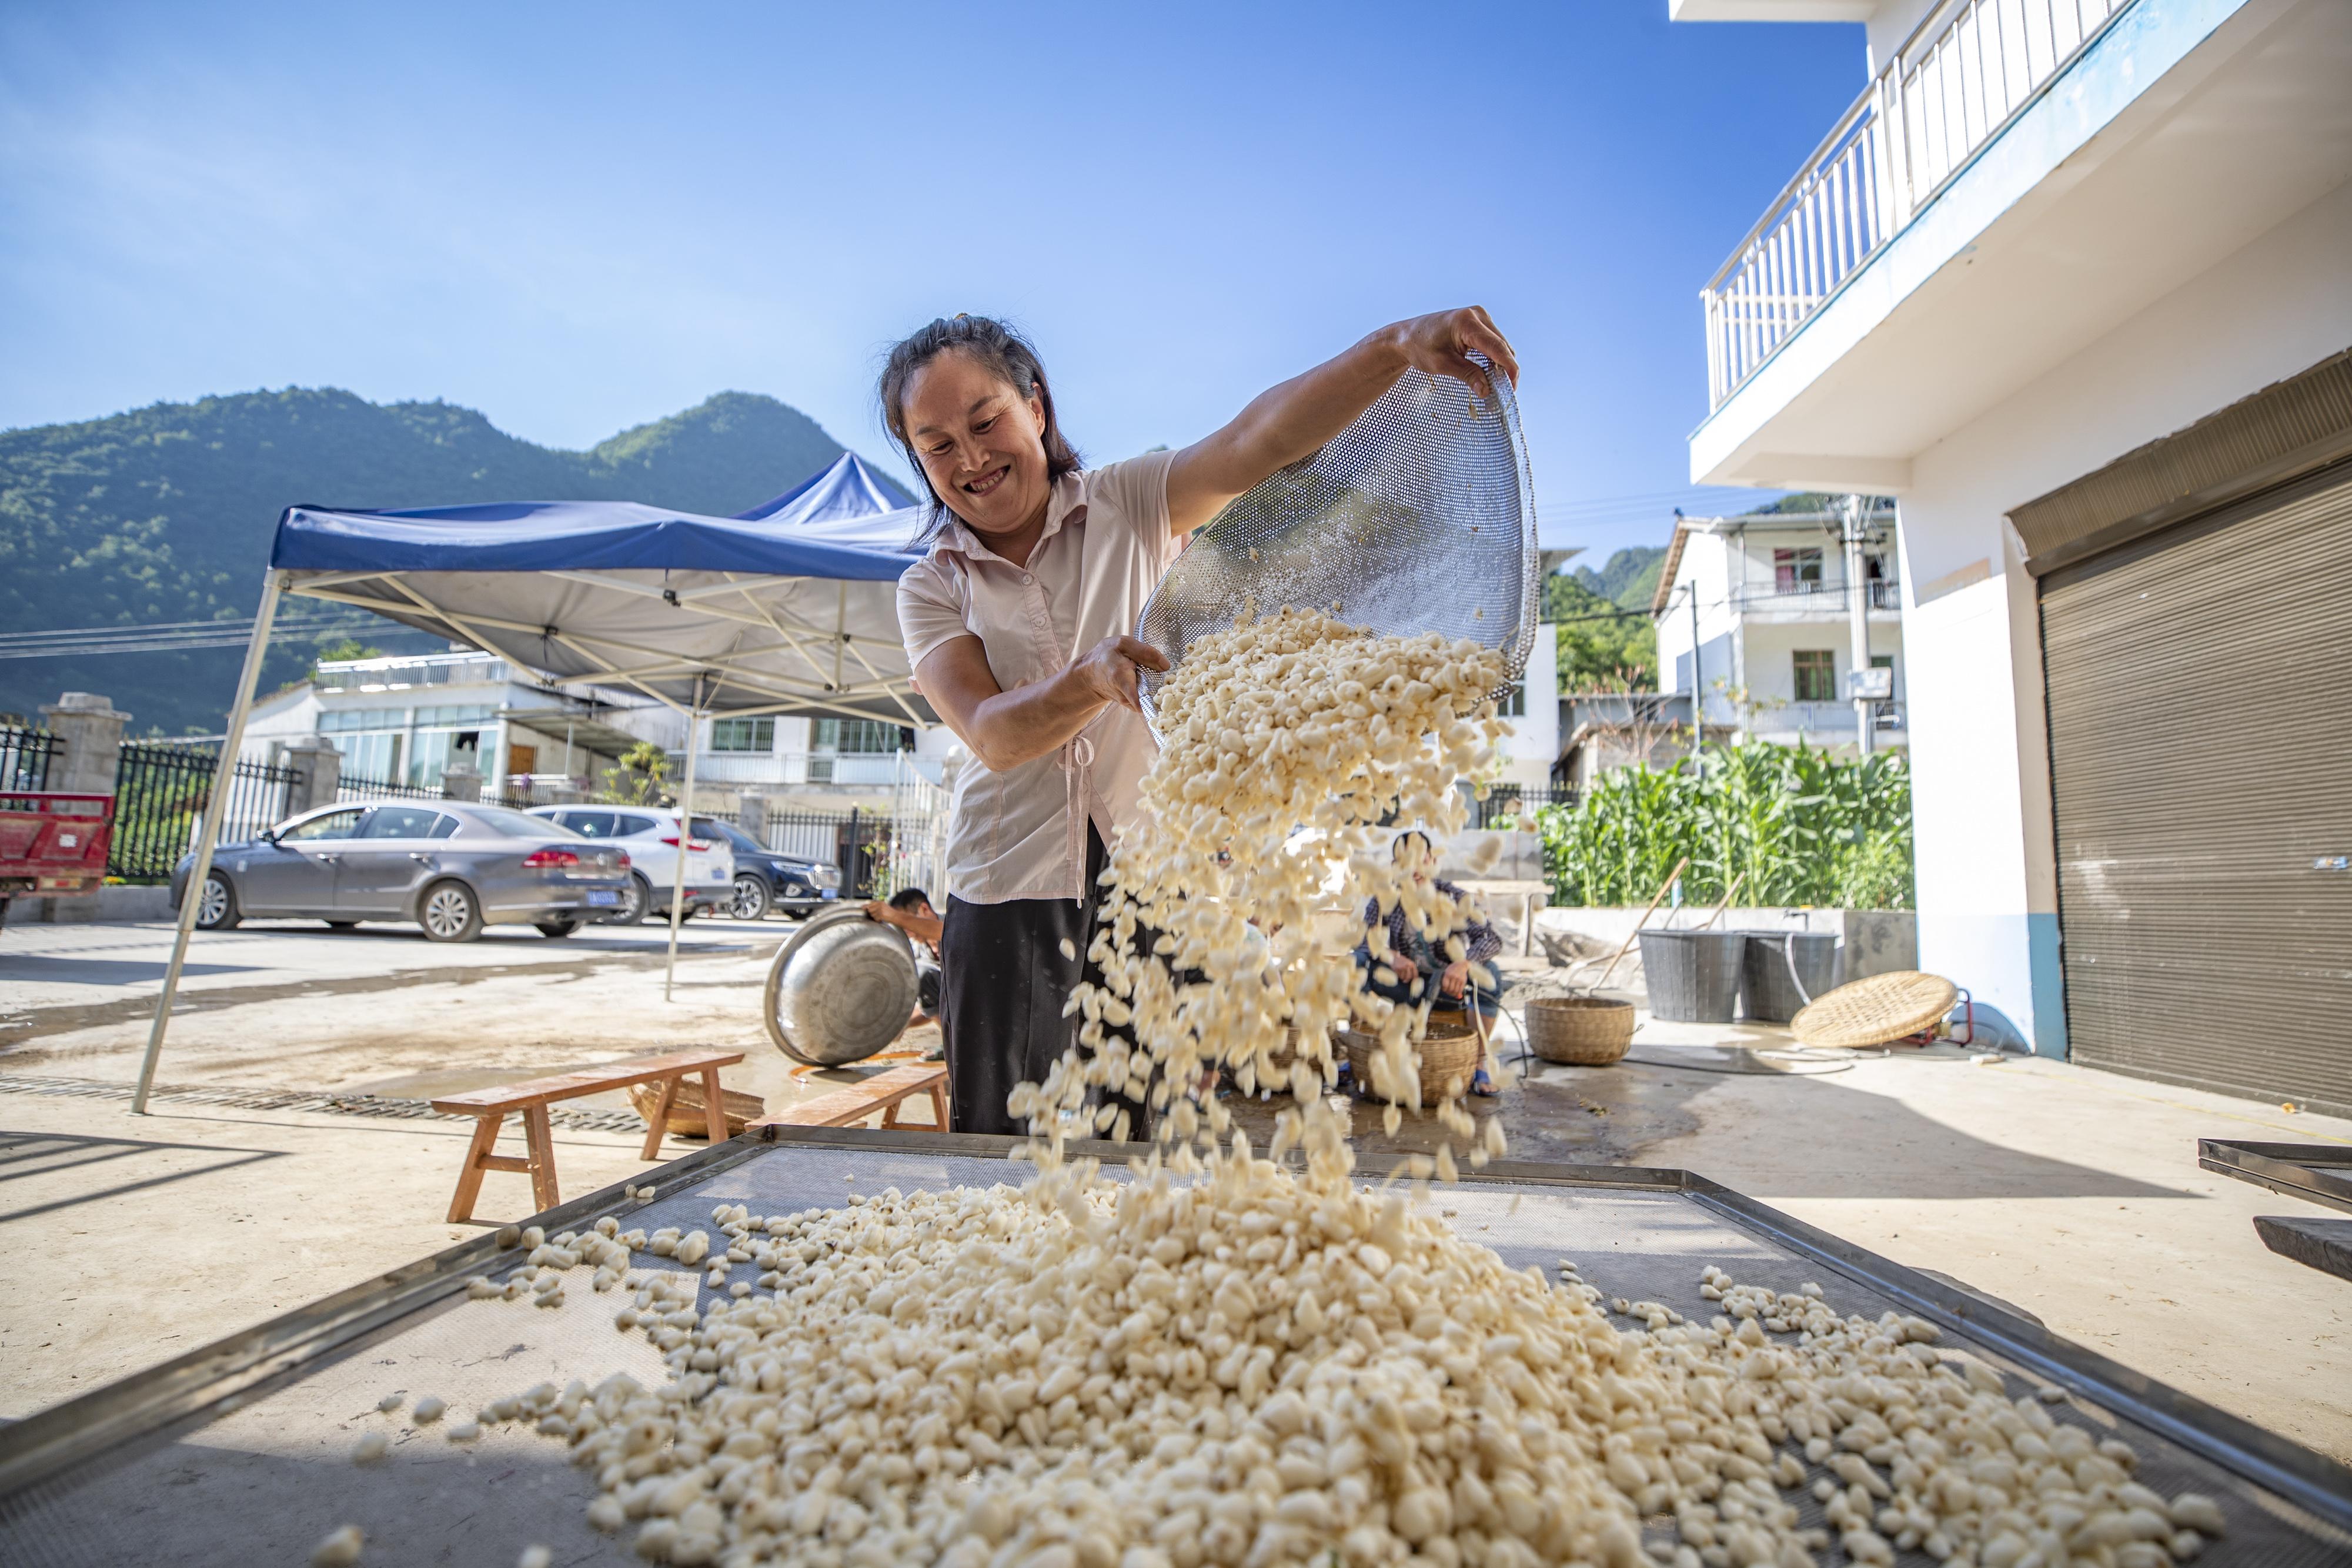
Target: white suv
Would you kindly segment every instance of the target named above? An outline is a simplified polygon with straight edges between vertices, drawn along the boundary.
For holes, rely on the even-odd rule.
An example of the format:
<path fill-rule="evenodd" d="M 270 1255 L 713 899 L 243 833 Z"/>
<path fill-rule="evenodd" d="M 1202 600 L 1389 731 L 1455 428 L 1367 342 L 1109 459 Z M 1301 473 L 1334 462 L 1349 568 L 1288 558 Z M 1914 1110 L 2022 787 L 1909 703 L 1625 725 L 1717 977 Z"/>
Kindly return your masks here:
<path fill-rule="evenodd" d="M 533 807 L 530 814 L 550 820 L 588 839 L 612 841 L 627 852 L 632 875 L 622 906 L 604 923 L 633 925 L 651 915 L 667 915 L 676 879 L 681 833 L 678 813 L 661 808 L 583 804 Z M 687 842 L 685 916 L 730 906 L 734 896 L 732 852 L 724 841 L 697 836 Z"/>

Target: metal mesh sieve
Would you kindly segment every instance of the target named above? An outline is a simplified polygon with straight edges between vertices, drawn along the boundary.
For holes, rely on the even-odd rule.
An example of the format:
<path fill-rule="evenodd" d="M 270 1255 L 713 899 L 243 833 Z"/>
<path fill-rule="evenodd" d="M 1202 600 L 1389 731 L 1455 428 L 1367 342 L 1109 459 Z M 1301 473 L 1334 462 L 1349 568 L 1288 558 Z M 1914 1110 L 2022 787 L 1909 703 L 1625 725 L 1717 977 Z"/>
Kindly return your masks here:
<path fill-rule="evenodd" d="M 1481 399 L 1462 381 L 1411 371 L 1319 452 L 1275 474 L 1234 501 L 1197 534 L 1148 601 L 1134 634 L 1179 663 L 1198 638 L 1231 626 L 1247 605 L 1265 614 L 1286 607 L 1320 610 L 1381 634 L 1412 635 L 1432 631 L 1503 651 L 1514 683 L 1523 671 L 1537 627 L 1540 587 L 1534 500 L 1515 395 L 1499 377 L 1494 396 Z M 1140 687 L 1145 715 L 1157 725 L 1157 695 L 1166 675 L 1146 672 Z"/>

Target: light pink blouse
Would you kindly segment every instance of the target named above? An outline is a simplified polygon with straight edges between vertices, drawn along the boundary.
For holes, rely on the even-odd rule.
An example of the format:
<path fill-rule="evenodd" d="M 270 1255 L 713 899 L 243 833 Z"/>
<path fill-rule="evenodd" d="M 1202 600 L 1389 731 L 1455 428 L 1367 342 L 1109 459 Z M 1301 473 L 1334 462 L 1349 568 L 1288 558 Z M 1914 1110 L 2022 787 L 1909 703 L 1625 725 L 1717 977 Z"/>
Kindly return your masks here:
<path fill-rule="evenodd" d="M 978 635 L 998 685 L 1005 691 L 1052 677 L 1106 636 L 1132 633 L 1146 601 L 1179 549 L 1167 512 L 1166 478 L 1173 453 L 1159 452 L 1060 479 L 1049 501 L 1045 529 L 1024 569 L 1000 557 L 960 520 L 951 520 L 929 555 L 899 579 L 897 605 L 910 666 L 960 635 Z M 1025 898 L 1080 898 L 1089 820 L 1108 844 L 1134 815 L 1142 778 L 1157 751 L 1141 716 L 1112 704 L 1055 752 L 999 772 L 970 762 L 957 779 L 948 843 L 949 891 L 968 903 L 991 904 Z"/>

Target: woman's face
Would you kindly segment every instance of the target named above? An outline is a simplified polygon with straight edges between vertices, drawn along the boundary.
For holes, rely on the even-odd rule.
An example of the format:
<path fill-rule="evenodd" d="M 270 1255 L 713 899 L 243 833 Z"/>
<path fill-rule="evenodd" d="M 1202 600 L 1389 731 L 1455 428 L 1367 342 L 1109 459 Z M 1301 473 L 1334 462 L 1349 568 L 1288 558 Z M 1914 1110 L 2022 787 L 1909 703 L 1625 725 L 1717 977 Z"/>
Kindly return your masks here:
<path fill-rule="evenodd" d="M 960 517 L 983 536 L 1008 535 L 1044 515 L 1050 489 L 1043 435 L 1045 417 L 1040 398 L 1025 395 L 966 353 L 951 350 L 936 356 L 909 380 L 901 406 L 909 443 L 935 491 Z"/>

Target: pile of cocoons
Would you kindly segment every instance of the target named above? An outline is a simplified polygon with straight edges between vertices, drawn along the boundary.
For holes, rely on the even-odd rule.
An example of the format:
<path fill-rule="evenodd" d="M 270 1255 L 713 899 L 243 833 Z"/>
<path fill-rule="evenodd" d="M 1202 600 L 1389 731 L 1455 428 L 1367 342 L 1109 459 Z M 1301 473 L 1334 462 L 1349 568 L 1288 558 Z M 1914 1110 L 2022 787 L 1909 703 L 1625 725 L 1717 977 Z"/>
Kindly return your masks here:
<path fill-rule="evenodd" d="M 705 1229 L 528 1236 L 530 1262 L 477 1294 L 514 1302 L 593 1267 L 630 1291 L 615 1322 L 665 1356 L 671 1381 L 543 1384 L 478 1413 L 562 1441 L 598 1488 L 587 1517 L 659 1563 L 1078 1568 L 1410 1564 L 1416 1568 L 1801 1568 L 1831 1554 L 1877 1565 L 1911 1548 L 1961 1568 L 2155 1568 L 2193 1557 L 2222 1521 L 2208 1499 L 2160 1496 L 2134 1480 L 2134 1450 L 2062 1418 L 1915 1318 L 1842 1316 L 1815 1286 L 1784 1294 L 1705 1270 L 1706 1323 L 1652 1302 L 1608 1302 L 1574 1269 L 1514 1270 L 1424 1204 L 1426 1163 L 1377 1187 L 1357 1180 L 1343 1127 L 1320 1093 L 1333 1072 L 1327 1030 L 1354 1010 L 1381 1040 L 1377 1071 L 1412 1104 L 1427 1005 L 1369 1005 L 1349 960 L 1317 948 L 1317 910 L 1400 899 L 1421 928 L 1453 930 L 1450 903 L 1396 867 L 1383 820 L 1459 827 L 1458 777 L 1486 766 L 1502 661 L 1472 643 L 1371 636 L 1319 615 L 1284 612 L 1195 644 L 1161 689 L 1162 758 L 1146 781 L 1141 822 L 1115 847 L 1103 922 L 1087 950 L 1103 978 L 1077 994 L 1079 1048 L 1015 1101 L 1037 1134 L 1028 1185 L 847 1197 L 840 1206 L 763 1218 L 725 1204 Z M 1183 1091 L 1210 1063 L 1294 1093 L 1267 1158 Z M 1118 1181 L 1064 1149 L 1073 1136 L 1121 1133 L 1119 1099 L 1160 1110 L 1159 1137 Z M 1806 1527 L 1790 1495 L 1810 1488 L 1827 1522 Z M 680 1266 L 625 1272 L 627 1252 L 656 1252 Z"/>

